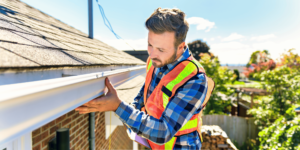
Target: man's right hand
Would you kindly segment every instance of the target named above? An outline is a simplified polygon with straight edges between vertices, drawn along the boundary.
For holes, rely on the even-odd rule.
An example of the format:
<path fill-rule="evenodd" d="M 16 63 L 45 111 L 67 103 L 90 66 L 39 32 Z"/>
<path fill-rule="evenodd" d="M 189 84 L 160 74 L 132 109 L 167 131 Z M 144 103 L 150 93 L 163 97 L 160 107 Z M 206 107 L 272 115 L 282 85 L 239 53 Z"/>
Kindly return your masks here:
<path fill-rule="evenodd" d="M 108 89 L 108 92 L 103 96 L 98 97 L 90 101 L 75 109 L 75 111 L 79 111 L 79 114 L 84 114 L 92 112 L 99 112 L 112 111 L 116 111 L 116 110 L 119 106 L 121 102 L 121 101 L 118 96 L 116 90 L 111 83 L 107 77 L 105 80 L 105 84 Z"/>

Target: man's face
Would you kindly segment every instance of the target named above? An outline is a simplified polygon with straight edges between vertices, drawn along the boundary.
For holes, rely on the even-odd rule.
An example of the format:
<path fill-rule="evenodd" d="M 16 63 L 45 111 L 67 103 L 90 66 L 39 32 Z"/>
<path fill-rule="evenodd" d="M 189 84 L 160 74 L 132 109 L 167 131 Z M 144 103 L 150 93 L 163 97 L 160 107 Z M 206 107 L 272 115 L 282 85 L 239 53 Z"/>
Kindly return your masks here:
<path fill-rule="evenodd" d="M 148 37 L 148 53 L 150 57 L 151 60 L 152 58 L 152 65 L 157 68 L 159 68 L 171 63 L 175 61 L 180 55 L 178 55 L 178 52 L 177 47 L 176 49 L 174 45 L 175 41 L 175 32 L 165 32 L 161 34 L 155 34 L 154 32 L 150 31 L 149 30 Z"/>

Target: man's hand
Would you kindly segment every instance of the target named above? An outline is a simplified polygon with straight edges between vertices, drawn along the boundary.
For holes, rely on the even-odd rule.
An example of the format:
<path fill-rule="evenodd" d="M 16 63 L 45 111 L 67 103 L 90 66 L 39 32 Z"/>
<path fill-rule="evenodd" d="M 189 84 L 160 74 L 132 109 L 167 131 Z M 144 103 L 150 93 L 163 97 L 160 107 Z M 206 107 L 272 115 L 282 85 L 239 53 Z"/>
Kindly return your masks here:
<path fill-rule="evenodd" d="M 106 111 L 116 111 L 121 102 L 121 101 L 119 98 L 115 89 L 107 77 L 105 80 L 105 84 L 108 89 L 108 91 L 105 95 L 105 96 L 98 97 L 90 101 L 75 109 L 75 111 L 79 111 L 79 114 L 83 114 L 93 112 L 97 112 L 97 111 L 101 112 Z"/>

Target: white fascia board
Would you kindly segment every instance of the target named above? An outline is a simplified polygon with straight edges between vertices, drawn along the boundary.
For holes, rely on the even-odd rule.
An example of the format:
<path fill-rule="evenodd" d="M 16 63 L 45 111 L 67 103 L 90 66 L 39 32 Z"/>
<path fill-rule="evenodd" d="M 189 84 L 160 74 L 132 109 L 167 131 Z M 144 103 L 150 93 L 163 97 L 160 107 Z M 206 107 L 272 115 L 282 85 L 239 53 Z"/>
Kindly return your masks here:
<path fill-rule="evenodd" d="M 0 70 L 0 86 L 4 85 L 21 83 L 37 81 L 44 80 L 53 79 L 63 77 L 74 76 L 88 74 L 97 72 L 101 72 L 114 70 L 123 69 L 134 67 L 138 66 L 137 65 L 133 66 L 134 65 L 108 65 L 102 66 L 89 66 L 71 67 L 67 67 L 47 68 L 33 68 L 29 69 L 21 68 L 13 70 Z"/>
<path fill-rule="evenodd" d="M 76 76 L 62 78 L 31 82 L 15 84 L 0 86 L 0 145 L 11 141 L 29 132 L 34 130 L 66 113 L 87 102 L 103 94 L 104 94 L 105 84 L 105 78 L 109 77 L 110 81 L 115 87 L 137 76 L 145 73 L 145 66 L 135 67 L 126 69 L 122 69 Z"/>

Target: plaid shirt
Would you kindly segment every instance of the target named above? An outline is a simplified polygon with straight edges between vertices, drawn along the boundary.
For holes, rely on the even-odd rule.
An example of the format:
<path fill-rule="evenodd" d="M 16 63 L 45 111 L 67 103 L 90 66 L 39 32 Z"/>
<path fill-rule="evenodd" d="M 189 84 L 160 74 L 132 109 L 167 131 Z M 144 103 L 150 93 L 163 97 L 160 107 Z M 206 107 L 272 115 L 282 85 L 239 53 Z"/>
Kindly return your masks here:
<path fill-rule="evenodd" d="M 122 122 L 134 132 L 141 136 L 154 142 L 161 145 L 169 141 L 191 117 L 201 111 L 201 106 L 205 98 L 207 89 L 207 84 L 206 79 L 204 74 L 198 74 L 193 77 L 181 87 L 177 89 L 176 94 L 171 99 L 165 109 L 160 119 L 157 119 L 153 117 L 148 115 L 144 112 L 140 111 L 144 104 L 144 100 L 143 93 L 145 85 L 143 86 L 132 104 L 130 105 L 125 102 L 121 102 L 121 103 L 117 109 L 116 112 Z M 170 72 L 178 63 L 186 59 L 191 55 L 187 47 L 183 54 L 174 62 L 170 64 L 164 66 L 160 68 L 156 68 L 148 91 L 147 97 L 149 97 L 163 76 Z M 175 144 L 174 149 L 201 149 L 201 142 L 197 131 L 184 135 L 178 136 Z"/>

